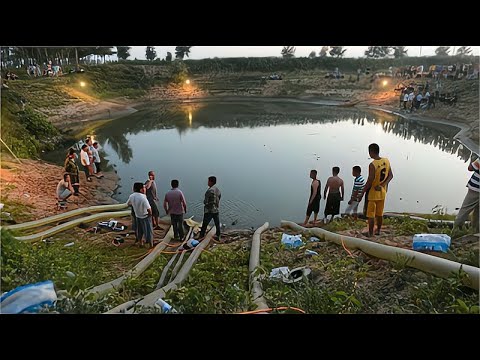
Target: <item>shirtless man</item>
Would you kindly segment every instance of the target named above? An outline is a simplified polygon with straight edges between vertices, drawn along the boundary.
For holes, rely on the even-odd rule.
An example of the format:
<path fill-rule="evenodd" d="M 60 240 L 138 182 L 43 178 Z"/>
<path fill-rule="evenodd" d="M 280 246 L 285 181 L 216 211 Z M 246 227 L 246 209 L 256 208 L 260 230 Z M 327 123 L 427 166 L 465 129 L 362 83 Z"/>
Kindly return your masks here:
<path fill-rule="evenodd" d="M 306 217 L 303 226 L 307 225 L 309 219 L 313 211 L 314 217 L 313 223 L 317 222 L 317 218 L 320 207 L 321 191 L 321 185 L 320 181 L 316 178 L 317 176 L 317 170 L 310 170 L 310 178 L 312 179 L 310 196 L 307 208 Z"/>
<path fill-rule="evenodd" d="M 326 198 L 325 217 L 325 222 L 328 222 L 328 215 L 332 215 L 331 219 L 332 221 L 335 215 L 339 214 L 340 210 L 340 202 L 343 201 L 344 195 L 344 183 L 342 179 L 338 177 L 339 171 L 340 171 L 339 167 L 332 167 L 332 175 L 334 176 L 328 178 L 327 182 L 324 189 L 324 198 Z M 328 191 L 328 198 L 327 195 L 327 189 Z"/>

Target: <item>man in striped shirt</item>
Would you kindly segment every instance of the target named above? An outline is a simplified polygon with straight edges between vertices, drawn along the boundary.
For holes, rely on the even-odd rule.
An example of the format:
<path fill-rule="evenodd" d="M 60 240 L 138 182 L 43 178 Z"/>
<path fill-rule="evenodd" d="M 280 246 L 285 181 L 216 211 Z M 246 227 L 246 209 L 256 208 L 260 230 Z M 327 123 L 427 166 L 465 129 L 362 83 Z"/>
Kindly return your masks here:
<path fill-rule="evenodd" d="M 363 191 L 365 184 L 365 180 L 361 173 L 361 166 L 354 166 L 352 170 L 352 174 L 355 178 L 354 180 L 354 184 L 350 201 L 348 202 L 348 206 L 345 212 L 346 216 L 353 212 L 353 216 L 355 221 L 357 220 L 357 212 L 358 206 L 361 200 L 361 195 Z"/>
<path fill-rule="evenodd" d="M 471 212 L 473 212 L 472 226 L 476 233 L 480 232 L 479 231 L 479 199 L 480 177 L 479 173 L 480 165 L 479 159 L 477 159 L 469 165 L 468 170 L 473 172 L 473 173 L 467 185 L 468 191 L 465 197 L 461 208 L 455 220 L 454 224 L 454 228 L 461 228 Z"/>

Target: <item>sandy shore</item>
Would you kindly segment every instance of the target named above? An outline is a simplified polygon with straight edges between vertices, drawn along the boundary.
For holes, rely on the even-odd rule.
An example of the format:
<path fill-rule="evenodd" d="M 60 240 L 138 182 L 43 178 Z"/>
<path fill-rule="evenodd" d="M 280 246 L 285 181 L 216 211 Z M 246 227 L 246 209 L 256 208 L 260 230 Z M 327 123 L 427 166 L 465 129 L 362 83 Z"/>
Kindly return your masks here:
<path fill-rule="evenodd" d="M 64 129 L 75 123 L 98 120 L 109 120 L 119 118 L 133 113 L 138 111 L 133 107 L 139 103 L 124 99 L 117 99 L 110 101 L 86 102 L 70 104 L 58 110 L 56 115 L 49 116 L 49 120 L 58 127 Z"/>

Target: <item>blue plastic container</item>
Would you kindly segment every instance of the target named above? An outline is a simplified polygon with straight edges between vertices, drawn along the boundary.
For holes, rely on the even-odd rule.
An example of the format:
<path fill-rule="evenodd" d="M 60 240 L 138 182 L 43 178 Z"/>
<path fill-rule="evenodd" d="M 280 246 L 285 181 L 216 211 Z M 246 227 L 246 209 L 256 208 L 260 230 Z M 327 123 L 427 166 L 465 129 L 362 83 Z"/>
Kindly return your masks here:
<path fill-rule="evenodd" d="M 444 252 L 445 253 L 447 252 L 451 244 L 451 240 L 450 236 L 443 234 L 416 234 L 413 238 L 413 250 L 421 251 L 423 250 Z"/>
<path fill-rule="evenodd" d="M 283 233 L 282 236 L 281 243 L 287 248 L 295 248 L 300 247 L 304 244 L 301 238 L 301 235 L 290 235 Z"/>

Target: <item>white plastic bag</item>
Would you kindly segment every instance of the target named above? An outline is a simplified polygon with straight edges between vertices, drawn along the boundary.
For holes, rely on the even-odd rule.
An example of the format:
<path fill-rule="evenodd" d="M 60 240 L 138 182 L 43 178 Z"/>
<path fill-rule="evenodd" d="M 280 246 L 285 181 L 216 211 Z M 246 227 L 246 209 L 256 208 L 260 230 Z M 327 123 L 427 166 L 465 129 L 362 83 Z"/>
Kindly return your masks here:
<path fill-rule="evenodd" d="M 271 270 L 270 277 L 270 278 L 281 279 L 288 276 L 290 273 L 290 271 L 288 267 L 279 267 Z"/>

